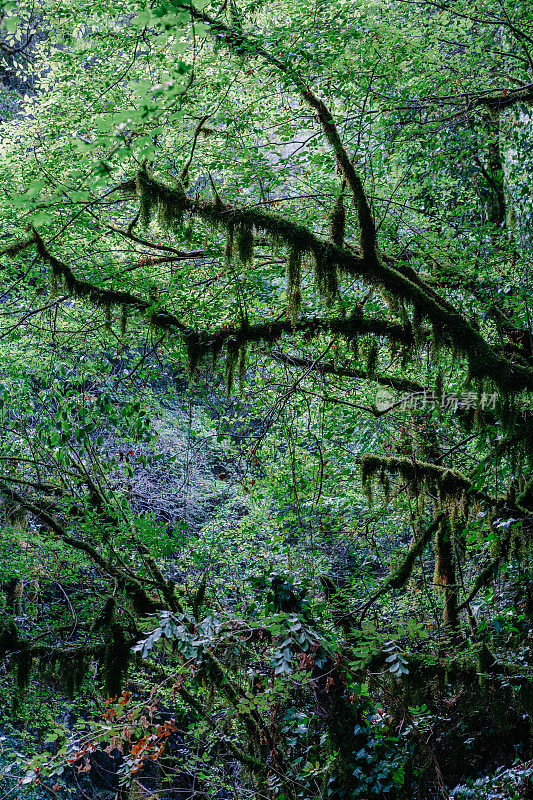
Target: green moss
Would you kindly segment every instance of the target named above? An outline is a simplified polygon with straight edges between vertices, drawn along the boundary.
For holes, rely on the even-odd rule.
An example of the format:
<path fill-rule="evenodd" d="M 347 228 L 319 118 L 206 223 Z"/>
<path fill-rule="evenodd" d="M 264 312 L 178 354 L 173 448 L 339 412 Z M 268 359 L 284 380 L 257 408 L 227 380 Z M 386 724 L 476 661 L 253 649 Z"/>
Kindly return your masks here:
<path fill-rule="evenodd" d="M 128 309 L 126 305 L 122 305 L 121 311 L 120 330 L 122 336 L 125 336 L 127 331 L 127 327 Z"/>
<path fill-rule="evenodd" d="M 383 471 L 391 475 L 398 475 L 403 481 L 409 485 L 413 492 L 418 493 L 427 490 L 438 493 L 442 500 L 448 497 L 460 497 L 472 487 L 470 480 L 457 471 L 438 466 L 425 462 L 417 462 L 408 458 L 394 457 L 386 458 L 369 454 L 363 458 L 362 463 L 361 475 L 363 486 L 367 484 L 373 476 Z"/>
<path fill-rule="evenodd" d="M 232 338 L 227 342 L 226 349 L 225 372 L 225 381 L 228 394 L 230 394 L 233 387 L 234 377 L 241 347 L 239 343 L 236 339 Z"/>
<path fill-rule="evenodd" d="M 492 350 L 479 333 L 454 307 L 420 279 L 410 267 L 396 262 L 392 265 L 378 258 L 371 247 L 364 247 L 365 257 L 359 257 L 345 249 L 320 239 L 308 228 L 258 208 L 240 209 L 223 204 L 211 179 L 215 201 L 194 201 L 185 196 L 183 189 L 174 190 L 153 181 L 145 169 L 140 171 L 137 181 L 138 192 L 145 209 L 149 211 L 160 202 L 174 214 L 181 214 L 183 210 L 202 218 L 211 225 L 226 228 L 230 225 L 247 227 L 281 241 L 287 246 L 296 245 L 304 252 L 313 254 L 316 264 L 317 284 L 327 303 L 337 295 L 338 272 L 354 277 L 359 276 L 375 285 L 382 286 L 397 299 L 412 304 L 420 318 L 427 318 L 432 326 L 435 339 L 454 346 L 458 353 L 468 355 L 472 378 L 488 377 L 497 385 L 509 392 L 526 387 L 533 387 L 533 370 L 510 363 Z"/>
<path fill-rule="evenodd" d="M 368 351 L 366 363 L 366 371 L 369 378 L 371 378 L 375 374 L 377 365 L 378 357 L 378 353 L 379 353 L 377 344 L 373 342 L 370 347 Z"/>
<path fill-rule="evenodd" d="M 254 251 L 253 230 L 251 226 L 245 224 L 238 226 L 237 235 L 237 249 L 240 262 L 244 265 L 248 265 L 252 263 Z"/>
<path fill-rule="evenodd" d="M 458 627 L 457 593 L 455 565 L 453 528 L 449 520 L 445 515 L 437 529 L 435 539 L 435 556 L 434 583 L 444 596 L 444 625 L 454 629 Z"/>
<path fill-rule="evenodd" d="M 331 304 L 338 294 L 338 284 L 337 269 L 335 263 L 328 258 L 328 254 L 321 249 L 314 252 L 315 262 L 315 279 L 317 287 L 327 306 Z"/>
<path fill-rule="evenodd" d="M 128 669 L 130 657 L 130 645 L 126 640 L 123 630 L 120 625 L 116 623 L 112 623 L 107 629 L 105 638 L 106 642 L 105 655 L 103 666 L 103 673 L 105 689 L 109 697 L 115 697 L 120 694 Z"/>
<path fill-rule="evenodd" d="M 298 318 L 301 304 L 301 274 L 302 252 L 297 245 L 291 245 L 287 261 L 287 293 L 289 300 L 289 309 L 292 322 L 295 323 Z"/>
<path fill-rule="evenodd" d="M 225 261 L 228 266 L 231 264 L 233 258 L 234 250 L 234 229 L 233 225 L 229 225 L 227 232 L 227 237 L 224 252 L 224 257 Z"/>

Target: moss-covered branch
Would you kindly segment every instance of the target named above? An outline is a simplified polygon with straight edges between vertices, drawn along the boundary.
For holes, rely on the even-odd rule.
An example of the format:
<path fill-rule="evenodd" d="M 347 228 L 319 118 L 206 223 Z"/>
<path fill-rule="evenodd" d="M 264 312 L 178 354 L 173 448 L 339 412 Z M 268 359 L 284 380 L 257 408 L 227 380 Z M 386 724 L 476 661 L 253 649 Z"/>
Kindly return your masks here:
<path fill-rule="evenodd" d="M 402 391 L 416 393 L 423 393 L 424 387 L 414 381 L 398 377 L 378 374 L 375 373 L 370 376 L 366 370 L 349 369 L 320 361 L 315 362 L 310 359 L 302 358 L 281 352 L 281 351 L 274 350 L 269 354 L 276 360 L 289 365 L 301 367 L 307 369 L 311 368 L 322 374 L 326 374 L 341 377 L 351 378 L 370 381 L 377 384 L 390 387 L 398 391 Z"/>
<path fill-rule="evenodd" d="M 533 370 L 512 363 L 495 352 L 476 329 L 444 299 L 422 281 L 408 268 L 397 269 L 383 259 L 360 257 L 317 236 L 307 227 L 258 208 L 240 208 L 223 203 L 218 194 L 214 201 L 198 201 L 187 197 L 182 188 L 172 189 L 156 181 L 142 170 L 138 177 L 137 186 L 145 216 L 153 210 L 157 212 L 160 219 L 179 221 L 185 212 L 198 216 L 210 225 L 230 231 L 241 229 L 255 230 L 271 235 L 274 239 L 313 257 L 318 286 L 330 287 L 331 283 L 327 276 L 337 271 L 353 277 L 358 276 L 374 284 L 385 287 L 388 292 L 414 306 L 419 326 L 425 317 L 432 325 L 439 339 L 451 344 L 468 358 L 470 377 L 479 379 L 487 378 L 507 392 L 527 388 L 533 389 Z"/>
<path fill-rule="evenodd" d="M 380 588 L 365 604 L 361 612 L 360 623 L 368 611 L 376 601 L 392 590 L 402 588 L 406 584 L 410 577 L 417 557 L 421 555 L 430 541 L 432 536 L 439 527 L 445 517 L 445 512 L 440 512 L 429 526 L 424 531 L 419 532 L 413 544 L 407 553 L 399 566 L 386 580 Z"/>
<path fill-rule="evenodd" d="M 275 321 L 235 327 L 226 327 L 217 333 L 201 334 L 186 325 L 173 314 L 165 310 L 154 311 L 148 302 L 128 292 L 109 289 L 103 289 L 75 276 L 71 268 L 51 254 L 40 237 L 36 233 L 36 241 L 39 254 L 51 267 L 54 273 L 63 279 L 69 291 L 83 299 L 103 307 L 116 306 L 120 307 L 129 306 L 149 316 L 152 324 L 163 329 L 180 333 L 190 349 L 219 350 L 227 342 L 232 340 L 240 344 L 263 341 L 273 341 L 286 333 L 300 332 L 305 335 L 316 335 L 324 332 L 339 333 L 349 337 L 359 335 L 372 334 L 383 337 L 401 344 L 409 345 L 413 342 L 410 327 L 386 320 L 369 318 L 359 314 L 353 314 L 350 318 L 324 319 L 314 318 L 300 321 L 294 325 L 291 321 Z"/>
<path fill-rule="evenodd" d="M 363 487 L 367 486 L 374 475 L 379 474 L 380 478 L 386 474 L 399 476 L 413 491 L 420 492 L 424 490 L 433 491 L 443 498 L 460 496 L 473 488 L 470 480 L 457 471 L 430 463 L 417 461 L 404 457 L 383 457 L 369 454 L 363 457 L 362 462 L 361 476 Z"/>
<path fill-rule="evenodd" d="M 179 694 L 185 703 L 196 712 L 211 725 L 211 730 L 221 742 L 234 756 L 240 763 L 254 770 L 258 770 L 261 775 L 265 772 L 265 763 L 243 751 L 243 749 L 238 747 L 224 734 L 220 730 L 217 721 L 206 709 L 205 704 L 197 700 L 182 684 L 179 689 Z M 175 680 L 176 677 L 175 672 L 172 672 L 161 665 L 157 664 L 146 659 L 142 659 L 142 664 L 148 671 L 164 680 Z"/>
<path fill-rule="evenodd" d="M 493 558 L 477 576 L 471 589 L 467 596 L 459 605 L 456 612 L 459 612 L 467 608 L 476 595 L 484 586 L 488 585 L 496 573 L 500 564 L 502 557 L 502 551 L 497 556 Z"/>
<path fill-rule="evenodd" d="M 39 234 L 35 231 L 35 241 L 39 255 L 51 268 L 54 275 L 64 281 L 67 290 L 75 296 L 88 301 L 104 308 L 129 306 L 134 308 L 141 313 L 149 315 L 153 324 L 165 329 L 172 329 L 187 333 L 189 329 L 178 320 L 175 316 L 164 311 L 153 311 L 152 304 L 128 292 L 119 290 L 101 288 L 83 279 L 77 278 L 70 267 L 50 253 Z"/>
<path fill-rule="evenodd" d="M 373 282 L 380 284 L 399 298 L 412 302 L 420 319 L 427 317 L 439 332 L 449 335 L 458 350 L 468 356 L 471 377 L 483 378 L 487 377 L 507 392 L 524 388 L 533 389 L 533 371 L 510 363 L 496 354 L 483 338 L 453 306 L 438 296 L 436 292 L 408 278 L 379 255 L 377 248 L 376 230 L 370 207 L 360 177 L 356 171 L 343 145 L 332 115 L 324 103 L 296 71 L 290 61 L 283 61 L 265 49 L 257 36 L 228 26 L 204 12 L 191 7 L 192 17 L 206 23 L 211 33 L 237 55 L 253 58 L 259 57 L 275 68 L 291 83 L 302 98 L 316 111 L 326 139 L 331 146 L 355 200 L 358 212 L 363 260 L 367 274 L 371 273 Z M 527 98 L 531 93 L 531 86 L 523 87 L 523 96 Z"/>
<path fill-rule="evenodd" d="M 142 587 L 140 581 L 128 572 L 122 570 L 99 553 L 97 549 L 85 541 L 69 535 L 61 523 L 49 511 L 49 502 L 45 508 L 40 505 L 39 500 L 35 498 L 31 500 L 17 492 L 13 488 L 0 480 L 0 491 L 32 514 L 38 519 L 63 542 L 74 549 L 84 553 L 109 576 L 117 580 L 119 584 L 130 597 L 137 612 L 142 614 L 151 613 L 164 606 L 153 601 L 152 599 Z"/>
<path fill-rule="evenodd" d="M 192 16 L 207 24 L 209 30 L 235 54 L 261 58 L 274 67 L 291 82 L 301 97 L 316 113 L 326 139 L 334 153 L 338 164 L 352 193 L 358 216 L 361 239 L 361 247 L 364 257 L 370 261 L 376 261 L 376 229 L 371 209 L 366 196 L 361 178 L 355 169 L 343 144 L 335 123 L 333 116 L 324 102 L 298 73 L 290 62 L 284 62 L 265 49 L 257 37 L 250 33 L 246 33 L 241 29 L 231 28 L 208 14 L 191 7 Z"/>

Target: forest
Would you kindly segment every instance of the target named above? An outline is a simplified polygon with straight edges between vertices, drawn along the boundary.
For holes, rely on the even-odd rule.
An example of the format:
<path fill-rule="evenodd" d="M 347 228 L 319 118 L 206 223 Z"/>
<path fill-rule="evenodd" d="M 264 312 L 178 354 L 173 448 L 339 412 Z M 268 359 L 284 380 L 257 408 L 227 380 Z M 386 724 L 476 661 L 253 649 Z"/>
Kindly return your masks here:
<path fill-rule="evenodd" d="M 533 3 L 527 0 L 0 0 L 0 800 L 202 800 L 518 800 L 533 796 Z"/>

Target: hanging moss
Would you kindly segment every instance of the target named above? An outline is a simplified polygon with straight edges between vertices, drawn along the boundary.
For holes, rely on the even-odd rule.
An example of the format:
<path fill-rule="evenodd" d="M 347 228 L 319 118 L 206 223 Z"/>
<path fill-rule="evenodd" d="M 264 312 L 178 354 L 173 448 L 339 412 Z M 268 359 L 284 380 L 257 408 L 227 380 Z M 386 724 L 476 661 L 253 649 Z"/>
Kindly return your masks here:
<path fill-rule="evenodd" d="M 231 393 L 233 386 L 235 370 L 238 361 L 240 349 L 239 344 L 236 339 L 232 338 L 227 343 L 226 349 L 225 372 L 225 382 L 228 395 Z"/>
<path fill-rule="evenodd" d="M 319 291 L 326 305 L 330 305 L 338 294 L 338 284 L 337 269 L 335 264 L 329 260 L 326 253 L 322 251 L 317 251 L 314 253 L 315 259 L 315 280 Z"/>
<path fill-rule="evenodd" d="M 228 266 L 231 264 L 233 258 L 234 248 L 234 226 L 229 224 L 227 232 L 227 237 L 224 252 L 224 257 L 225 261 Z"/>
<path fill-rule="evenodd" d="M 109 626 L 106 635 L 106 642 L 105 657 L 103 665 L 103 674 L 106 692 L 109 697 L 115 697 L 120 694 L 128 669 L 130 657 L 130 644 L 126 641 L 123 630 L 119 624 L 114 623 Z"/>
<path fill-rule="evenodd" d="M 390 317 L 393 318 L 400 316 L 400 312 L 403 310 L 403 306 L 400 303 L 397 297 L 392 293 L 388 291 L 384 286 L 380 286 L 379 289 L 381 295 L 387 307 Z M 403 314 L 406 323 L 408 322 L 407 315 L 405 313 Z"/>
<path fill-rule="evenodd" d="M 446 334 L 445 329 L 442 325 L 438 324 L 432 324 L 431 328 L 433 349 L 435 354 L 438 355 L 446 344 Z"/>
<path fill-rule="evenodd" d="M 80 690 L 87 672 L 87 664 L 84 652 L 81 649 L 78 653 L 74 654 L 72 658 L 64 662 L 62 666 L 62 676 L 67 694 L 71 698 L 75 697 Z"/>
<path fill-rule="evenodd" d="M 209 346 L 211 351 L 213 368 L 215 368 L 217 364 L 219 356 L 222 350 L 224 345 L 224 340 L 220 337 L 221 338 L 216 337 L 213 341 L 209 343 Z"/>
<path fill-rule="evenodd" d="M 296 245 L 292 245 L 289 251 L 287 262 L 287 290 L 289 310 L 292 322 L 295 323 L 298 318 L 301 304 L 301 274 L 302 252 L 300 248 Z"/>
<path fill-rule="evenodd" d="M 157 207 L 157 212 L 158 222 L 162 229 L 168 231 L 179 231 L 183 222 L 185 207 L 187 199 L 185 189 L 179 181 L 173 192 L 168 192 L 158 196 Z"/>
<path fill-rule="evenodd" d="M 411 342 L 410 331 L 402 326 L 388 321 L 367 318 L 354 313 L 348 318 L 322 318 L 314 317 L 301 320 L 295 323 L 285 320 L 278 320 L 251 325 L 244 324 L 229 331 L 225 328 L 200 340 L 200 345 L 206 350 L 219 350 L 231 339 L 249 343 L 262 341 L 271 343 L 286 333 L 290 334 L 296 331 L 309 338 L 321 333 L 337 334 L 344 337 L 348 341 L 352 341 L 358 335 L 364 335 L 373 334 L 377 336 L 383 336 L 403 344 Z M 189 330 L 183 336 L 184 342 L 192 335 Z"/>
<path fill-rule="evenodd" d="M 415 462 L 409 458 L 393 457 L 386 458 L 368 454 L 362 459 L 361 476 L 363 488 L 369 483 L 373 477 L 383 471 L 391 475 L 398 475 L 417 494 L 425 490 L 438 494 L 443 500 L 447 497 L 459 497 L 471 488 L 471 482 L 457 471 L 441 467 L 425 462 Z"/>
<path fill-rule="evenodd" d="M 16 666 L 15 676 L 16 686 L 16 691 L 13 697 L 13 710 L 16 711 L 20 705 L 24 697 L 25 691 L 28 685 L 30 679 L 32 664 L 32 656 L 31 649 L 25 641 L 19 644 L 20 651 L 13 656 Z"/>
<path fill-rule="evenodd" d="M 313 253 L 316 263 L 317 285 L 328 304 L 337 292 L 337 271 L 352 276 L 360 276 L 377 286 L 382 286 L 395 297 L 411 304 L 418 309 L 417 313 L 428 319 L 433 328 L 436 339 L 442 335 L 447 345 L 453 345 L 459 354 L 468 354 L 473 378 L 488 377 L 497 385 L 509 391 L 533 385 L 533 372 L 523 367 L 513 364 L 493 351 L 482 337 L 454 307 L 420 279 L 411 267 L 395 261 L 393 266 L 384 259 L 377 258 L 370 247 L 364 248 L 366 255 L 361 257 L 318 238 L 308 228 L 257 208 L 240 209 L 223 205 L 210 175 L 211 183 L 215 197 L 215 202 L 191 200 L 181 194 L 176 204 L 199 216 L 212 226 L 244 225 L 278 239 L 289 245 L 297 243 L 304 251 Z M 137 181 L 144 204 L 150 207 L 162 197 L 167 202 L 166 196 L 179 193 L 153 181 L 143 169 Z M 176 202 L 175 198 L 170 198 L 170 202 Z"/>
<path fill-rule="evenodd" d="M 246 374 L 246 344 L 244 341 L 239 348 L 238 369 L 239 391 L 242 397 L 244 389 L 245 380 Z"/>
<path fill-rule="evenodd" d="M 453 526 L 445 515 L 437 529 L 435 539 L 435 556 L 434 583 L 440 590 L 444 597 L 444 622 L 445 626 L 456 629 L 458 625 L 457 592 L 455 564 Z"/>
<path fill-rule="evenodd" d="M 202 339 L 196 332 L 190 332 L 184 339 L 187 351 L 189 377 L 192 377 L 205 352 L 205 347 Z"/>
<path fill-rule="evenodd" d="M 165 187 L 159 187 L 150 177 L 147 170 L 144 166 L 139 172 L 136 179 L 136 192 L 140 198 L 139 220 L 144 228 L 148 228 L 154 211 L 157 213 L 158 222 L 164 230 L 177 230 L 182 222 L 187 202 L 187 198 L 184 186 L 179 181 L 172 190 Z"/>
<path fill-rule="evenodd" d="M 339 247 L 343 247 L 344 243 L 346 222 L 346 213 L 344 205 L 344 197 L 342 191 L 339 195 L 330 215 L 330 237 L 334 244 Z"/>
<path fill-rule="evenodd" d="M 372 343 L 368 350 L 366 362 L 366 373 L 369 378 L 373 377 L 376 371 L 377 364 L 378 358 L 378 347 L 376 342 L 372 342 Z"/>
<path fill-rule="evenodd" d="M 113 620 L 116 604 L 116 599 L 112 596 L 106 599 L 106 601 L 99 616 L 96 619 L 94 623 L 94 631 L 98 630 L 101 628 L 109 626 Z"/>
<path fill-rule="evenodd" d="M 239 259 L 243 266 L 248 265 L 252 263 L 254 251 L 253 230 L 251 226 L 250 226 L 244 224 L 239 226 L 237 233 L 237 248 Z"/>
<path fill-rule="evenodd" d="M 120 330 L 122 336 L 125 336 L 127 331 L 127 326 L 128 310 L 126 305 L 122 305 L 121 312 Z"/>
<path fill-rule="evenodd" d="M 145 230 L 149 227 L 151 220 L 153 208 L 157 205 L 157 197 L 150 182 L 147 180 L 148 176 L 145 169 L 141 169 L 137 175 L 136 180 L 136 192 L 140 198 L 139 219 L 141 225 Z"/>

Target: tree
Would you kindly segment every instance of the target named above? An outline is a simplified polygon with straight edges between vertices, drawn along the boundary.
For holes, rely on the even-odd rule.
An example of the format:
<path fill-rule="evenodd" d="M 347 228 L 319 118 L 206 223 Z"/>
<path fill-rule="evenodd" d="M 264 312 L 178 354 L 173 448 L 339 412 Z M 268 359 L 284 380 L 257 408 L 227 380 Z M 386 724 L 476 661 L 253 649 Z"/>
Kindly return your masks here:
<path fill-rule="evenodd" d="M 515 110 L 531 104 L 531 18 L 520 2 L 473 12 L 459 4 L 339 4 L 308 7 L 259 4 L 201 7 L 174 1 L 150 8 L 110 7 L 42 3 L 47 37 L 36 47 L 43 64 L 39 88 L 10 127 L 16 134 L 3 148 L 4 215 L 10 240 L 4 250 L 5 340 L 17 350 L 5 353 L 4 443 L 0 489 L 10 504 L 29 513 L 54 545 L 79 553 L 92 580 L 104 581 L 108 598 L 95 622 L 86 604 L 74 638 L 55 629 L 35 640 L 9 622 L 1 638 L 23 692 L 33 666 L 58 667 L 76 686 L 97 658 L 109 695 L 120 695 L 133 651 L 142 654 L 139 669 L 173 683 L 175 695 L 247 773 L 242 785 L 282 796 L 378 797 L 401 790 L 403 749 L 390 745 L 384 728 L 369 726 L 370 700 L 352 686 L 368 682 L 395 708 L 388 685 L 371 674 L 388 663 L 386 675 L 413 687 L 428 665 L 445 673 L 463 652 L 462 680 L 481 670 L 493 681 L 514 671 L 480 639 L 473 602 L 503 568 L 529 582 L 529 536 L 533 506 L 531 392 L 533 385 L 529 252 L 522 236 L 529 220 L 509 212 L 519 204 L 521 175 L 506 179 L 505 136 Z M 221 362 L 229 393 L 237 374 L 246 409 L 258 386 L 262 426 L 251 438 L 244 474 L 267 478 L 268 433 L 283 425 L 288 469 L 280 472 L 281 497 L 291 488 L 291 512 L 302 553 L 316 535 L 327 550 L 334 515 L 322 499 L 327 466 L 323 444 L 350 426 L 361 446 L 331 447 L 338 478 L 352 484 L 356 470 L 369 497 L 377 484 L 386 502 L 392 494 L 411 535 L 388 576 L 373 582 L 366 596 L 343 591 L 338 575 L 321 575 L 327 605 L 311 604 L 285 574 L 263 582 L 269 616 L 257 618 L 208 592 L 204 579 L 191 591 L 172 580 L 172 560 L 158 551 L 158 527 L 141 512 L 134 499 L 135 443 L 149 443 L 154 429 L 131 378 L 161 348 L 174 363 L 186 360 L 192 387 L 199 386 Z M 392 633 L 368 628 L 368 615 L 393 592 L 405 598 L 434 541 L 434 584 L 442 595 L 437 661 L 404 656 Z M 132 358 L 123 377 L 94 373 L 110 346 Z M 290 681 L 306 692 L 309 725 L 293 739 L 297 705 Z M 128 453 L 112 453 L 103 430 L 132 444 Z M 52 348 L 51 382 L 39 362 L 38 345 Z M 307 422 L 306 452 L 297 458 L 302 433 L 293 433 L 301 414 Z M 440 792 L 447 790 L 435 753 L 429 757 Z M 529 667 L 514 669 L 519 686 L 530 684 Z M 239 651 L 254 677 L 244 687 Z M 215 693 L 214 713 L 203 703 L 207 691 Z M 154 659 L 157 640 L 173 643 Z M 359 504 L 342 521 L 358 519 Z M 288 538 L 278 564 L 291 554 Z M 273 711 L 287 700 L 282 720 Z M 146 330 L 150 345 L 137 350 Z M 304 680 L 295 681 L 296 657 Z M 267 688 L 273 662 L 274 689 Z"/>

